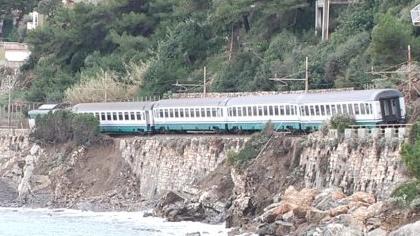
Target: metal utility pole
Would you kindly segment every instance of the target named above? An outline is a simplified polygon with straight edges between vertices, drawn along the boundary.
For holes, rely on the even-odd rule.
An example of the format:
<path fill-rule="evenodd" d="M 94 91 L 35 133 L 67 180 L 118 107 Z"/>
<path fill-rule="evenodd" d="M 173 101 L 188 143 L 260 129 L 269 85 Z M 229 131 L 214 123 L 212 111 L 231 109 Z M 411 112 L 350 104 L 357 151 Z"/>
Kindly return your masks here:
<path fill-rule="evenodd" d="M 412 65 L 411 67 L 412 62 L 411 51 L 411 47 L 412 46 L 408 45 L 408 56 L 407 54 L 408 58 L 408 85 L 409 89 L 408 96 L 410 102 L 411 100 L 412 83 Z"/>
<path fill-rule="evenodd" d="M 306 94 L 309 90 L 309 61 L 308 57 L 306 57 L 305 64 L 305 78 L 303 79 L 298 79 L 288 78 L 294 75 L 301 74 L 302 72 L 303 71 L 285 77 L 279 78 L 278 79 L 276 74 L 275 78 L 268 78 L 270 79 L 268 80 L 281 82 L 286 85 L 288 83 L 285 81 L 304 81 L 305 83 L 305 92 Z"/>
<path fill-rule="evenodd" d="M 328 40 L 329 36 L 329 23 L 330 5 L 330 1 L 328 0 L 324 0 L 323 3 L 324 5 L 323 10 L 323 14 L 322 31 L 322 39 L 323 41 Z"/>
<path fill-rule="evenodd" d="M 204 79 L 203 84 L 203 96 L 206 97 L 207 89 L 206 84 L 207 74 L 206 65 L 204 68 L 203 77 L 203 81 Z"/>
<path fill-rule="evenodd" d="M 11 89 L 12 88 L 11 77 L 13 76 L 9 75 L 8 76 L 8 127 L 10 131 L 11 123 Z"/>
<path fill-rule="evenodd" d="M 309 78 L 308 63 L 308 57 L 306 57 L 305 68 L 305 93 L 307 93 L 309 89 Z"/>

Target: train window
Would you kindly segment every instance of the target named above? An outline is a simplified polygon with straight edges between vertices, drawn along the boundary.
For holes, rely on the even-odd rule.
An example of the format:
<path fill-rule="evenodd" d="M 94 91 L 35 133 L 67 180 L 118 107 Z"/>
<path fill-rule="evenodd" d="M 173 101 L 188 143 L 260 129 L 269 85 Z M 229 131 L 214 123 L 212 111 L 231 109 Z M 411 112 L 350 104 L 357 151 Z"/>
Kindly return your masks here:
<path fill-rule="evenodd" d="M 354 104 L 354 110 L 356 115 L 359 115 L 359 104 Z"/>
<path fill-rule="evenodd" d="M 118 118 L 119 120 L 123 120 L 123 113 L 121 112 L 118 113 Z"/>
<path fill-rule="evenodd" d="M 242 110 L 243 116 L 247 116 L 247 107 L 243 107 Z"/>
<path fill-rule="evenodd" d="M 257 106 L 257 114 L 255 115 L 260 116 L 264 115 L 263 114 L 263 107 L 259 106 Z"/>
<path fill-rule="evenodd" d="M 320 110 L 319 105 L 315 105 L 315 112 L 316 116 L 320 116 Z"/>
<path fill-rule="evenodd" d="M 239 117 L 242 116 L 242 111 L 241 107 L 237 107 L 237 114 Z"/>
<path fill-rule="evenodd" d="M 364 104 L 360 104 L 360 107 L 361 115 L 365 115 L 366 113 L 365 109 L 365 105 Z"/>
<path fill-rule="evenodd" d="M 279 116 L 279 107 L 278 106 L 274 106 L 274 114 L 275 116 Z"/>
<path fill-rule="evenodd" d="M 331 105 L 331 115 L 335 115 L 336 113 L 336 106 L 335 105 Z"/>
<path fill-rule="evenodd" d="M 113 119 L 113 120 L 117 120 L 117 113 L 115 112 L 112 113 Z"/>
<path fill-rule="evenodd" d="M 169 117 L 168 110 L 169 109 L 164 109 L 164 117 L 167 118 Z"/>
<path fill-rule="evenodd" d="M 342 109 L 341 104 L 337 104 L 336 106 L 337 108 L 337 112 L 338 114 L 342 114 Z"/>
<path fill-rule="evenodd" d="M 136 112 L 136 116 L 137 120 L 142 120 L 141 117 L 141 113 L 140 112 Z"/>
<path fill-rule="evenodd" d="M 348 104 L 348 113 L 351 115 L 353 115 L 353 108 L 352 104 Z"/>
<path fill-rule="evenodd" d="M 124 116 L 125 120 L 129 120 L 129 113 L 128 112 L 124 112 Z"/>
<path fill-rule="evenodd" d="M 274 112 L 273 110 L 273 106 L 269 106 L 268 109 L 269 107 L 269 115 L 272 116 L 273 116 Z"/>
<path fill-rule="evenodd" d="M 223 109 L 221 108 L 217 108 L 217 116 L 219 117 L 223 117 Z"/>
<path fill-rule="evenodd" d="M 369 104 L 370 109 L 371 113 L 372 115 L 373 113 L 373 108 L 372 104 Z"/>
<path fill-rule="evenodd" d="M 320 105 L 321 115 L 321 116 L 325 116 L 325 109 L 324 105 Z"/>
<path fill-rule="evenodd" d="M 184 111 L 185 117 L 188 118 L 189 118 L 190 113 L 188 108 L 185 108 Z"/>
<path fill-rule="evenodd" d="M 107 114 L 107 120 L 112 120 L 111 113 L 109 111 Z"/>
<path fill-rule="evenodd" d="M 366 110 L 366 114 L 372 114 L 371 109 L 370 111 L 370 107 L 368 103 L 365 104 Z"/>
<path fill-rule="evenodd" d="M 130 112 L 130 116 L 131 120 L 135 120 L 135 113 L 134 112 Z"/>
<path fill-rule="evenodd" d="M 306 105 L 305 108 L 305 116 L 309 116 L 310 115 L 309 112 L 309 106 Z"/>
<path fill-rule="evenodd" d="M 100 120 L 100 116 L 99 113 L 95 113 L 95 117 L 99 120 Z"/>
<path fill-rule="evenodd" d="M 195 113 L 193 108 L 188 109 L 190 110 L 190 117 L 193 118 L 195 117 Z"/>
<path fill-rule="evenodd" d="M 296 111 L 296 107 L 295 106 L 291 106 L 291 115 L 295 115 Z"/>
<path fill-rule="evenodd" d="M 313 116 L 315 115 L 314 105 L 313 107 L 311 104 L 310 109 L 310 115 Z"/>
<path fill-rule="evenodd" d="M 159 118 L 163 118 L 164 116 L 164 114 L 163 109 L 159 109 Z"/>
<path fill-rule="evenodd" d="M 204 117 L 202 118 L 206 117 L 205 110 L 205 108 L 201 108 L 201 117 Z"/>
<path fill-rule="evenodd" d="M 247 107 L 247 114 L 248 116 L 252 116 L 252 107 L 248 106 L 250 107 Z"/>
<path fill-rule="evenodd" d="M 216 108 L 212 108 L 212 117 L 218 117 L 217 113 L 217 109 Z"/>
<path fill-rule="evenodd" d="M 330 105 L 325 105 L 326 111 L 326 115 L 329 116 L 331 115 Z"/>
<path fill-rule="evenodd" d="M 197 108 L 195 110 L 195 117 L 199 118 L 200 116 L 200 110 L 201 109 Z"/>
<path fill-rule="evenodd" d="M 285 109 L 286 107 L 285 112 L 286 110 L 285 115 L 290 115 L 290 107 L 291 106 L 287 105 L 286 104 Z"/>
<path fill-rule="evenodd" d="M 184 117 L 184 109 L 182 108 L 180 109 L 179 110 L 179 117 L 182 118 Z"/>
<path fill-rule="evenodd" d="M 177 118 L 179 117 L 179 111 L 176 107 L 174 110 L 174 117 Z"/>
<path fill-rule="evenodd" d="M 211 117 L 211 109 L 210 108 L 206 108 L 206 117 Z"/>
<path fill-rule="evenodd" d="M 235 117 L 237 116 L 237 112 L 236 107 L 232 107 L 232 116 Z"/>
<path fill-rule="evenodd" d="M 343 111 L 344 114 L 348 114 L 347 105 L 345 104 L 341 105 L 344 107 L 342 107 Z"/>
<path fill-rule="evenodd" d="M 101 113 L 101 120 L 106 120 L 105 117 L 105 113 Z"/>
<path fill-rule="evenodd" d="M 304 106 L 300 106 L 300 112 L 301 116 L 305 116 L 304 111 Z"/>
<path fill-rule="evenodd" d="M 263 115 L 266 116 L 268 115 L 268 107 L 267 106 L 263 106 Z"/>
<path fill-rule="evenodd" d="M 280 114 L 283 116 L 285 113 L 285 109 L 283 105 L 281 105 L 280 108 Z"/>

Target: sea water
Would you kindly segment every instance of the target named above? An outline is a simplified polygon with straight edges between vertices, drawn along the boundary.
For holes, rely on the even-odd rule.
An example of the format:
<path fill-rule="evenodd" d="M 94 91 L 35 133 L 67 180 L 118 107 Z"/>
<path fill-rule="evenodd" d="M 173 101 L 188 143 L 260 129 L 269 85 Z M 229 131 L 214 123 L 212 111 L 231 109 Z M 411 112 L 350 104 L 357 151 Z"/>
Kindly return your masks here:
<path fill-rule="evenodd" d="M 168 222 L 163 219 L 154 217 L 143 217 L 143 212 L 102 212 L 104 213 L 59 209 L 36 209 L 14 208 L 0 208 L 0 236 L 150 236 L 164 235 L 184 236 L 188 233 L 194 233 L 198 232 L 203 236 L 209 235 L 222 236 L 227 236 L 227 231 L 223 225 L 211 225 L 194 222 Z"/>

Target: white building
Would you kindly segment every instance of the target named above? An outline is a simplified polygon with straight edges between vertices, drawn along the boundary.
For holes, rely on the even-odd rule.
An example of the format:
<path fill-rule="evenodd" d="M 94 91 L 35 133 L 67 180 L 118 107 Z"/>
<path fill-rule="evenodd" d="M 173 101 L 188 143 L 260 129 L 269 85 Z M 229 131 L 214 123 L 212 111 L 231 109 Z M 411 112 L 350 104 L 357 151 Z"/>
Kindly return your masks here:
<path fill-rule="evenodd" d="M 35 11 L 33 12 L 32 12 L 28 15 L 32 17 L 32 21 L 28 22 L 27 23 L 27 29 L 30 30 L 36 29 L 36 28 L 42 24 L 42 22 L 43 16 L 37 12 Z"/>
<path fill-rule="evenodd" d="M 11 67 L 20 67 L 29 57 L 31 53 L 27 44 L 14 42 L 4 42 L 0 44 L 2 46 L 4 53 L 4 58 L 7 65 Z"/>

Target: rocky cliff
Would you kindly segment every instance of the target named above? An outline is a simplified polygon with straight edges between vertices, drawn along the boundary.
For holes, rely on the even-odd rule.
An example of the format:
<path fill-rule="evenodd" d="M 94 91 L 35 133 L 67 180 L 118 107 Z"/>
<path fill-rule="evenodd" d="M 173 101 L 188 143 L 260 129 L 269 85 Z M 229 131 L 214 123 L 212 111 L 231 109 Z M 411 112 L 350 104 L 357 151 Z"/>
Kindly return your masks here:
<path fill-rule="evenodd" d="M 318 133 L 300 137 L 273 135 L 255 159 L 251 160 L 245 167 L 239 168 L 229 165 L 226 161 L 229 151 L 239 151 L 249 141 L 249 136 L 182 135 L 106 138 L 101 143 L 88 147 L 76 147 L 71 144 L 41 146 L 30 141 L 26 130 L 13 133 L 0 132 L 0 205 L 16 205 L 63 207 L 96 210 L 134 210 L 149 206 L 156 206 L 156 214 L 172 220 L 197 220 L 209 222 L 226 222 L 228 227 L 235 227 L 244 230 L 264 232 L 276 232 L 280 225 L 291 232 L 298 230 L 295 224 L 304 219 L 308 224 L 306 230 L 323 229 L 330 223 L 339 223 L 331 219 L 330 212 L 340 210 L 340 214 L 358 214 L 372 205 L 387 199 L 394 188 L 408 179 L 399 155 L 399 151 L 405 132 L 385 134 L 359 132 L 339 135 L 333 131 L 325 135 Z M 273 209 L 278 209 L 280 203 L 285 201 L 285 192 L 291 185 L 295 188 L 296 198 L 303 194 L 299 190 L 309 191 L 312 200 L 306 204 L 305 212 L 295 213 L 293 207 L 276 211 L 275 217 L 268 221 L 262 215 Z M 325 200 L 332 208 L 320 208 L 312 202 L 323 191 L 333 188 L 344 200 L 362 192 L 374 200 L 369 205 L 335 200 Z M 383 223 L 367 228 L 365 217 L 358 230 L 376 229 Z M 385 229 L 393 230 L 400 224 L 411 220 L 402 220 Z M 282 218 L 301 219 L 297 221 L 286 221 Z M 313 214 L 318 214 L 319 220 L 313 221 Z M 407 212 L 396 215 L 403 218 Z M 378 212 L 390 211 L 389 207 Z M 381 219 L 379 214 L 375 219 Z"/>

